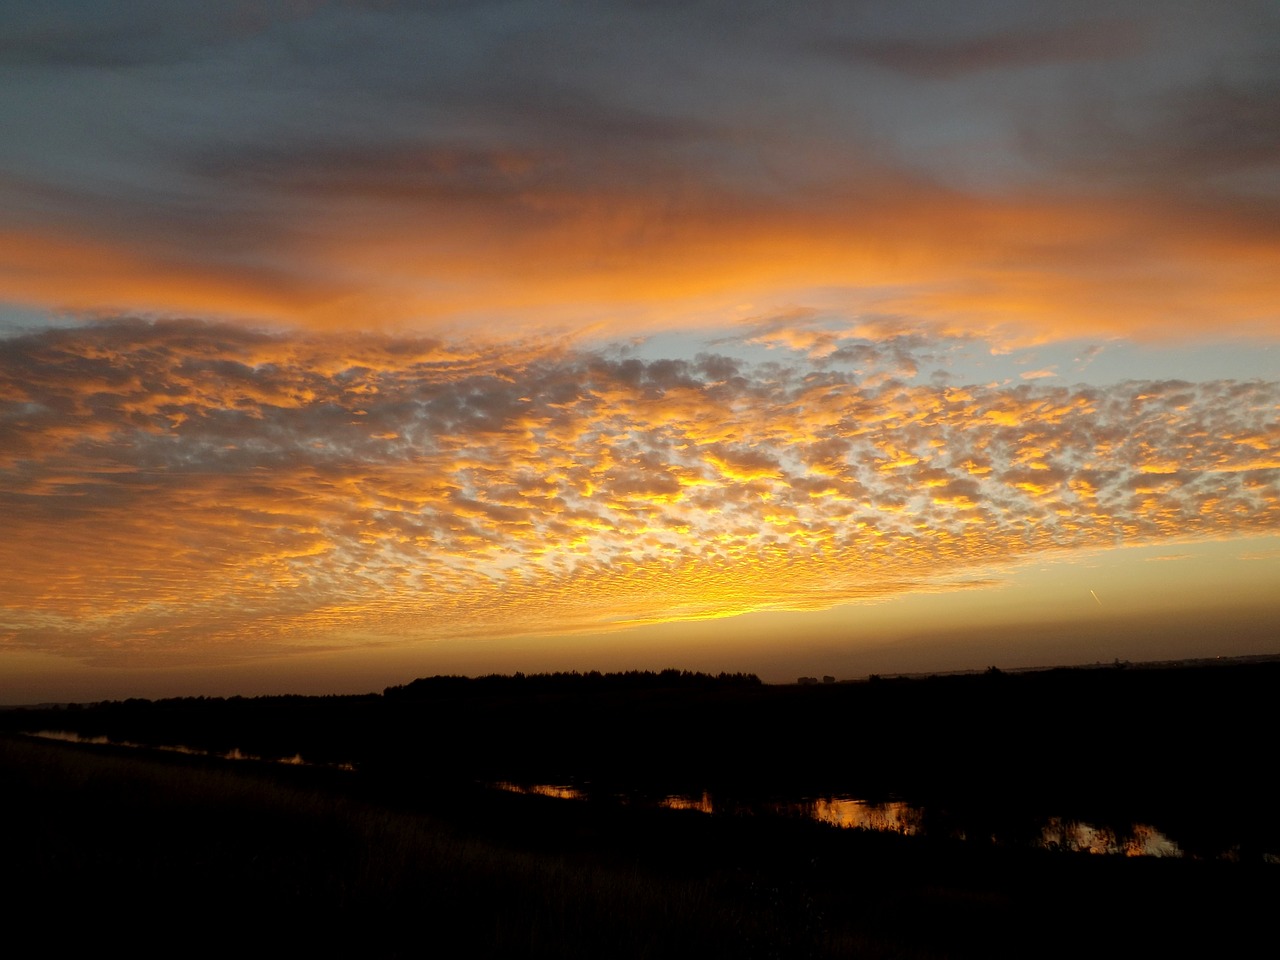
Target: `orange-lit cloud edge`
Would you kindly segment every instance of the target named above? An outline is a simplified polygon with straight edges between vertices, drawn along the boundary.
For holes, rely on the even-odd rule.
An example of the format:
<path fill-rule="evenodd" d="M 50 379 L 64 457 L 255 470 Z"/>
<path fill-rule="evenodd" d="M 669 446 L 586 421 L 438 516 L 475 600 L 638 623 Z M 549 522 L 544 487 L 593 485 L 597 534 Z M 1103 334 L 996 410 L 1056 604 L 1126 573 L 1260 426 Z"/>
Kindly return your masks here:
<path fill-rule="evenodd" d="M 668 182 L 623 191 L 586 188 L 548 194 L 511 185 L 512 196 L 465 204 L 400 197 L 326 195 L 324 207 L 288 206 L 274 236 L 251 242 L 238 258 L 212 254 L 196 236 L 123 236 L 84 223 L 58 228 L 42 225 L 0 231 L 0 288 L 11 301 L 87 315 L 193 316 L 337 332 L 356 328 L 473 336 L 475 329 L 623 337 L 673 330 L 730 327 L 787 309 L 820 306 L 848 319 L 849 327 L 874 334 L 907 326 L 937 335 L 988 337 L 1003 346 L 1081 337 L 1118 337 L 1153 342 L 1220 336 L 1273 339 L 1280 335 L 1279 228 L 1245 196 L 1219 195 L 1211 205 L 1178 192 L 1050 191 L 985 196 L 869 170 L 857 184 L 826 184 L 820 197 L 792 197 L 785 202 L 709 187 L 675 198 Z"/>

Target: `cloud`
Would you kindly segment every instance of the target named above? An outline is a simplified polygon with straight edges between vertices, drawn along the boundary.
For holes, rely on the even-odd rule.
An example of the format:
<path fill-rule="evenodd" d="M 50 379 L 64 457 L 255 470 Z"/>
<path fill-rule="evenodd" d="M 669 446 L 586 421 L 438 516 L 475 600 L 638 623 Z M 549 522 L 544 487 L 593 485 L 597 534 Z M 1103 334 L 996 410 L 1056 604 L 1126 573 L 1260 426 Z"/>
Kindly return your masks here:
<path fill-rule="evenodd" d="M 0 354 L 0 498 L 6 518 L 3 644 L 108 663 L 127 655 L 149 662 L 232 660 L 343 642 L 509 634 L 513 623 L 534 634 L 764 609 L 810 609 L 954 579 L 1021 557 L 1073 549 L 1254 533 L 1280 524 L 1278 386 L 1263 382 L 1132 382 L 1109 387 L 916 385 L 875 371 L 898 368 L 904 347 L 839 342 L 853 366 L 795 351 L 759 367 L 731 357 L 650 360 L 554 346 L 489 345 L 381 335 L 263 333 L 237 326 L 182 322 L 113 321 L 7 339 Z"/>
<path fill-rule="evenodd" d="M 1222 198 L 1250 199 L 1272 209 L 1278 198 L 1275 181 L 1280 136 L 1275 131 L 1280 115 L 1280 77 L 1267 59 L 1259 56 L 1255 65 L 1245 56 L 1243 76 L 1212 75 L 1183 83 L 1177 88 L 1148 93 L 1140 99 L 1140 111 L 1131 100 L 1095 94 L 1078 102 L 1065 117 L 1027 127 L 1027 145 L 1041 155 L 1053 154 L 1065 170 L 1131 189 L 1181 194 L 1189 190 L 1208 190 Z"/>
<path fill-rule="evenodd" d="M 970 37 L 930 39 L 869 39 L 850 37 L 825 38 L 816 47 L 830 56 L 866 61 L 888 69 L 931 80 L 948 80 L 968 74 L 1083 61 L 1107 60 L 1131 55 L 1140 49 L 1144 40 L 1139 24 L 1133 20 L 1109 18 L 1071 22 L 1054 27 L 1030 26 L 997 30 Z"/>
<path fill-rule="evenodd" d="M 92 313 L 143 312 L 340 329 L 353 327 L 447 333 L 498 325 L 530 335 L 563 330 L 599 337 L 720 325 L 805 308 L 853 325 L 889 316 L 907 329 L 1032 342 L 1075 336 L 1192 340 L 1206 333 L 1275 336 L 1277 219 L 1264 203 L 1275 72 L 1240 12 L 1203 13 L 1200 23 L 1157 22 L 1139 6 L 1113 20 L 1100 6 L 1068 24 L 1033 26 L 997 10 L 972 23 L 951 21 L 940 7 L 886 5 L 834 13 L 733 8 L 740 27 L 724 31 L 725 7 L 701 3 L 676 11 L 606 3 L 584 10 L 519 3 L 416 6 L 337 4 L 271 7 L 261 15 L 152 4 L 119 18 L 68 7 L 7 14 L 14 38 L 0 113 L 7 135 L 0 149 L 0 292 L 12 303 Z M 1085 64 L 1090 83 L 1024 83 L 994 95 L 975 89 L 952 102 L 897 74 L 927 67 L 971 84 L 991 70 L 1027 63 Z M 813 47 L 825 35 L 851 37 L 861 59 L 898 65 L 850 75 Z M 1219 79 L 1217 45 L 1230 40 L 1250 67 Z M 1121 82 L 1140 66 L 1150 84 Z"/>
<path fill-rule="evenodd" d="M 6 518 L 1 644 L 103 662 L 236 660 L 334 644 L 569 630 L 835 603 L 974 578 L 1013 558 L 1110 544 L 1243 535 L 1276 525 L 1276 385 L 1270 380 L 1138 381 L 1086 388 L 1044 374 L 1088 365 L 1102 347 L 1057 349 L 1049 341 L 1270 342 L 1280 333 L 1273 14 L 1265 5 L 1188 3 L 1164 17 L 1139 4 L 1076 3 L 1056 19 L 1004 4 L 964 11 L 929 0 L 830 7 L 753 5 L 288 3 L 218 8 L 175 1 L 107 11 L 67 1 L 0 11 L 0 298 L 26 316 L 59 310 L 61 328 L 5 339 L 0 350 L 0 506 Z M 970 355 L 1038 348 L 1015 382 Z M 693 357 L 655 345 L 693 339 L 711 350 Z"/>

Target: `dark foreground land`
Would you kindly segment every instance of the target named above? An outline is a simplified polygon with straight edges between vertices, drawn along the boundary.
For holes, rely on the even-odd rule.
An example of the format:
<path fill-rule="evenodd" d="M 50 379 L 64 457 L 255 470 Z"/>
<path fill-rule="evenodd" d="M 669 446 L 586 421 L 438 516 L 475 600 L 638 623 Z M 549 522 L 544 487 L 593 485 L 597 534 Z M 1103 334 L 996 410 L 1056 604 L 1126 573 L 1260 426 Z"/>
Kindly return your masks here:
<path fill-rule="evenodd" d="M 571 802 L 481 789 L 480 779 L 588 780 L 601 794 L 679 789 L 891 791 L 973 811 L 1103 813 L 1161 819 L 1189 852 L 1216 846 L 1242 823 L 1261 849 L 1273 849 L 1275 664 L 1188 671 L 1062 671 L 802 688 L 766 688 L 744 680 L 657 683 L 429 681 L 371 697 L 129 702 L 71 711 L 15 711 L 4 718 L 10 729 L 58 726 L 143 742 L 171 742 L 358 764 L 356 772 L 240 762 L 0 737 L 4 905 L 14 930 L 25 927 L 56 952 L 126 944 L 134 954 L 311 951 L 320 955 L 548 957 L 1077 957 L 1083 954 L 1271 956 L 1280 867 L 1237 843 L 1234 860 L 1097 857 L 835 829 L 800 820 L 706 815 L 611 802 Z"/>
<path fill-rule="evenodd" d="M 1181 953 L 1220 956 L 1265 955 L 1280 891 L 1280 869 L 1261 864 L 1098 857 L 1012 851 L 832 829 L 796 821 L 704 817 L 697 813 L 600 806 L 509 794 L 475 793 L 412 799 L 389 797 L 337 772 L 221 763 L 189 757 L 139 755 L 75 745 L 2 739 L 0 755 L 6 810 L 3 826 L 5 906 L 12 931 L 30 930 L 53 952 L 127 945 L 132 955 L 313 951 L 324 956 L 659 957 L 1025 957 Z"/>

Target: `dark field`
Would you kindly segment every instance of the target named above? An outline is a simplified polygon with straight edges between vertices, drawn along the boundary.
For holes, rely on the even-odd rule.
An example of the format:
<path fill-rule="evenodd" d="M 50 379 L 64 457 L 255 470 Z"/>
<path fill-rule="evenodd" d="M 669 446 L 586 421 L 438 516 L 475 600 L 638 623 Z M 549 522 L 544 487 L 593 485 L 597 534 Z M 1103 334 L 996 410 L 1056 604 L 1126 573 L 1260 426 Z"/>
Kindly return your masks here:
<path fill-rule="evenodd" d="M 1272 843 L 1274 664 L 1209 669 L 1066 671 L 795 688 L 729 683 L 546 687 L 455 682 L 381 697 L 130 702 L 77 710 L 7 712 L 8 729 L 61 727 L 143 742 L 173 742 L 356 764 L 357 772 L 245 763 L 7 738 L 0 741 L 6 911 L 55 951 L 126 944 L 134 954 L 308 951 L 322 955 L 622 957 L 1022 957 L 1178 953 L 1224 956 L 1269 955 L 1280 870 L 1256 852 Z M 726 790 L 757 794 L 821 790 L 916 795 L 989 817 L 992 803 L 1014 817 L 1032 811 L 1159 820 L 1191 854 L 1243 834 L 1233 861 L 1130 859 L 1021 850 L 978 843 L 838 830 L 799 820 L 705 815 L 606 802 L 571 802 L 481 790 L 478 779 L 555 781 L 567 777 L 609 791 Z"/>

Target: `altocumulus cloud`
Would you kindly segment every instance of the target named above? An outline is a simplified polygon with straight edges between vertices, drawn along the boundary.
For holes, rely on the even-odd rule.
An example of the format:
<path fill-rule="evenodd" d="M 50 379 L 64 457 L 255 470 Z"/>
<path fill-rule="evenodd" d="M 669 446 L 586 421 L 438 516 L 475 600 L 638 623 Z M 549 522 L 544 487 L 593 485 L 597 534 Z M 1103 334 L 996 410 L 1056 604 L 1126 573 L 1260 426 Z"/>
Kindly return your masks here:
<path fill-rule="evenodd" d="M 761 609 L 810 609 L 959 580 L 1019 559 L 1082 548 L 1250 533 L 1280 527 L 1280 384 L 1262 381 L 1133 381 L 1107 386 L 923 383 L 912 376 L 927 348 L 911 338 L 780 344 L 767 364 L 714 353 L 687 359 L 639 359 L 621 348 L 480 344 L 378 335 L 267 333 L 233 325 L 117 320 L 9 338 L 0 351 L 0 506 L 6 518 L 3 644 L 105 663 L 230 660 L 330 645 L 508 633 L 513 622 L 529 633 L 608 629 L 626 623 L 707 617 Z"/>

